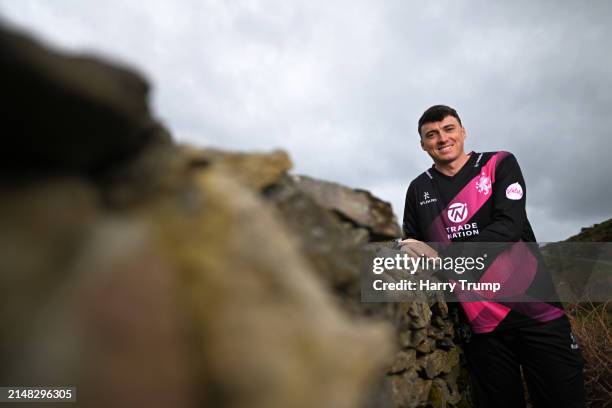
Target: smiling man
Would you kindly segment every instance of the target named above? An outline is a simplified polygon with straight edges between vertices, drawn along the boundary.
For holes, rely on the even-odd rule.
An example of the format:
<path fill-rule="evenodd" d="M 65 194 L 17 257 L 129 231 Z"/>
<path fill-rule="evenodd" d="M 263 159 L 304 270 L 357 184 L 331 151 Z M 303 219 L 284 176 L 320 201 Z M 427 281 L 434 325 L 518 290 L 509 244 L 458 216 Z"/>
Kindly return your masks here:
<path fill-rule="evenodd" d="M 414 256 L 436 254 L 423 242 L 436 242 L 443 248 L 453 242 L 508 242 L 508 249 L 495 256 L 496 260 L 504 256 L 504 262 L 491 262 L 483 275 L 490 281 L 505 283 L 512 280 L 525 291 L 520 295 L 530 295 L 529 289 L 546 283 L 541 256 L 527 243 L 536 241 L 525 211 L 526 192 L 524 180 L 516 158 L 509 152 L 466 153 L 464 147 L 467 134 L 456 111 L 448 106 L 436 105 L 426 110 L 418 121 L 421 148 L 433 159 L 433 166 L 412 181 L 407 191 L 403 222 L 404 239 L 401 248 Z M 473 296 L 461 303 L 460 313 L 463 321 L 468 323 L 473 334 L 464 338 L 463 346 L 472 380 L 473 391 L 478 407 L 525 407 L 521 374 L 522 368 L 531 398 L 536 407 L 580 407 L 584 406 L 583 363 L 580 351 L 572 336 L 570 326 L 561 304 L 534 300 L 529 302 L 475 301 Z"/>

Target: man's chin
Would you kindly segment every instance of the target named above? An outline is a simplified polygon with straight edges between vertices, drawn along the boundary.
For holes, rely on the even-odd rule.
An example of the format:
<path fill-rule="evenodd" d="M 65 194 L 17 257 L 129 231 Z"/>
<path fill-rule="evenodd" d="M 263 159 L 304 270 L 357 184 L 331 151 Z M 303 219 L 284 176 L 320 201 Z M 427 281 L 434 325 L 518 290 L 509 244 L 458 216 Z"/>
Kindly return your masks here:
<path fill-rule="evenodd" d="M 456 156 L 445 156 L 439 157 L 441 156 L 434 157 L 434 162 L 441 164 L 448 164 L 453 162 L 458 159 L 458 156 L 454 155 Z"/>

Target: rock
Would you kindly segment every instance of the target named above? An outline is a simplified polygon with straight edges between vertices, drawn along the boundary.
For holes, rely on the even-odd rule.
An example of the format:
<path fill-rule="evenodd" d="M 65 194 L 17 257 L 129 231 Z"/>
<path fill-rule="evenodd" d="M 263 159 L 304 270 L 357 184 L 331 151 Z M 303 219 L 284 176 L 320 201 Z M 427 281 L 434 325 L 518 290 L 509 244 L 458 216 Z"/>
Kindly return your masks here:
<path fill-rule="evenodd" d="M 93 186 L 80 179 L 64 179 L 2 189 L 2 199 L 0 203 L 0 255 L 4 269 L 0 275 L 0 296 L 4 305 L 0 310 L 0 324 L 8 330 L 4 330 L 0 344 L 0 359 L 3 363 L 3 368 L 0 372 L 0 382 L 7 384 L 28 384 L 24 380 L 33 379 L 44 366 L 43 361 L 19 358 L 34 354 L 23 350 L 30 343 L 45 345 L 45 336 L 32 334 L 36 331 L 37 322 L 44 321 L 40 316 L 57 295 L 58 288 L 69 286 L 74 274 L 74 255 L 82 251 L 92 233 L 94 223 L 99 215 L 98 197 Z M 74 366 L 58 357 L 60 365 L 47 365 L 60 372 L 65 365 L 70 367 L 67 371 L 73 370 Z M 60 327 L 50 327 L 49 335 L 61 331 Z"/>
<path fill-rule="evenodd" d="M 452 338 L 444 337 L 446 338 L 439 339 L 435 341 L 435 344 L 437 348 L 448 351 L 456 346 L 452 340 Z"/>
<path fill-rule="evenodd" d="M 434 339 L 439 340 L 445 337 L 445 335 L 444 331 L 437 326 L 432 324 L 432 325 L 427 328 L 427 332 L 428 336 Z M 443 326 L 445 325 L 443 321 L 439 323 L 439 324 Z"/>
<path fill-rule="evenodd" d="M 432 407 L 433 408 L 446 408 L 451 400 L 451 393 L 448 387 L 447 382 L 440 378 L 435 378 L 432 382 L 429 397 L 429 401 Z"/>
<path fill-rule="evenodd" d="M 439 301 L 432 304 L 430 308 L 433 315 L 439 317 L 443 319 L 447 318 L 449 314 L 449 311 L 447 303 L 443 301 Z"/>
<path fill-rule="evenodd" d="M 300 254 L 296 242 L 274 218 L 275 214 L 252 193 L 220 171 L 203 169 L 193 176 L 203 197 L 200 211 L 185 217 L 162 216 L 162 236 L 175 255 L 177 270 L 181 271 L 187 295 L 185 301 L 195 320 L 194 330 L 202 357 L 199 371 L 208 375 L 198 383 L 221 388 L 223 398 L 214 405 L 263 407 L 310 406 L 322 405 L 352 407 L 364 396 L 375 372 L 389 359 L 390 343 L 388 328 L 381 324 L 354 324 L 335 308 L 332 300 Z"/>
<path fill-rule="evenodd" d="M 367 228 L 371 233 L 374 240 L 383 240 L 396 238 L 401 236 L 401 230 L 394 215 L 390 204 L 376 198 L 366 191 L 362 190 L 354 190 L 336 183 L 319 180 L 305 176 L 294 176 L 294 180 L 298 188 L 310 195 L 319 205 L 326 209 L 333 210 L 356 225 Z"/>
<path fill-rule="evenodd" d="M 407 327 L 414 329 L 419 329 L 426 328 L 431 323 L 431 312 L 427 303 L 421 302 L 403 302 L 398 304 L 398 319 L 397 323 L 399 328 Z"/>
<path fill-rule="evenodd" d="M 232 175 L 246 186 L 258 191 L 278 182 L 291 169 L 292 164 L 286 152 L 280 150 L 276 150 L 270 153 L 239 153 L 223 151 L 215 149 L 196 149 L 186 146 L 182 146 L 180 154 L 193 166 L 204 164 L 208 165 L 215 169 Z"/>
<path fill-rule="evenodd" d="M 418 360 L 418 364 L 423 370 L 427 378 L 432 379 L 442 373 L 449 373 L 454 366 L 458 365 L 459 361 L 459 355 L 456 349 L 453 349 L 447 352 L 442 350 L 436 350 L 431 353 L 424 356 Z"/>
<path fill-rule="evenodd" d="M 179 186 L 160 195 L 146 206 L 113 216 L 103 211 L 88 184 L 57 182 L 5 192 L 1 210 L 3 230 L 0 249 L 13 274 L 2 274 L 3 300 L 11 312 L 2 314 L 0 324 L 13 328 L 11 336 L 4 338 L 0 351 L 5 365 L 5 382 L 19 378 L 54 384 L 59 377 L 79 386 L 83 399 L 95 406 L 190 406 L 192 402 L 200 405 L 265 407 L 322 406 L 354 407 L 362 399 L 372 383 L 384 373 L 384 364 L 389 360 L 392 343 L 388 326 L 353 322 L 339 311 L 298 250 L 298 246 L 262 200 L 220 170 L 198 169 Z M 194 208 L 180 206 L 179 194 L 200 195 Z M 198 394 L 192 394 L 191 384 L 197 384 Z M 34 257 L 18 256 L 26 250 Z M 145 227 L 130 228 L 134 222 Z M 27 354 L 31 359 L 16 358 Z"/>
<path fill-rule="evenodd" d="M 400 408 L 412 408 L 422 406 L 428 399 L 432 382 L 431 380 L 424 379 L 420 378 L 414 369 L 400 375 L 391 377 L 392 399 L 393 397 L 394 406 Z"/>
<path fill-rule="evenodd" d="M 431 323 L 433 327 L 435 327 L 443 330 L 444 329 L 446 328 L 446 322 L 443 318 L 438 315 L 433 315 Z"/>
<path fill-rule="evenodd" d="M 435 340 L 431 338 L 427 337 L 422 341 L 416 345 L 416 350 L 420 353 L 429 353 L 433 351 L 435 347 Z"/>
<path fill-rule="evenodd" d="M 77 329 L 81 335 L 79 347 L 78 363 L 81 376 L 78 384 L 79 402 L 91 407 L 132 407 L 136 406 L 159 407 L 195 407 L 197 400 L 192 390 L 194 386 L 190 371 L 191 367 L 186 318 L 177 301 L 179 277 L 161 247 L 150 237 L 154 236 L 147 226 L 125 220 L 113 221 L 98 226 L 86 249 L 78 261 L 76 274 L 79 278 L 74 291 Z"/>
<path fill-rule="evenodd" d="M 39 43 L 23 35 L 12 33 L 0 28 L 0 60 L 3 67 L 2 79 L 5 85 L 0 110 L 5 120 L 5 132 L 4 148 L 7 153 L 2 162 L 3 176 L 10 180 L 37 175 L 46 175 L 64 173 L 96 172 L 112 164 L 130 157 L 144 147 L 154 142 L 168 142 L 169 136 L 150 115 L 147 99 L 149 88 L 146 82 L 137 74 L 127 69 L 106 63 L 93 57 L 76 56 L 46 49 Z"/>
<path fill-rule="evenodd" d="M 460 389 L 458 381 L 456 376 L 452 376 L 452 373 L 456 371 L 463 370 L 467 372 L 467 370 L 465 367 L 461 367 L 458 365 L 453 368 L 450 375 L 440 377 L 445 380 L 447 386 L 450 392 L 448 398 L 447 403 L 451 405 L 459 405 L 461 401 L 464 397 Z"/>
<path fill-rule="evenodd" d="M 406 350 L 397 352 L 392 366 L 388 372 L 390 374 L 397 374 L 414 368 L 416 364 L 416 350 Z"/>
<path fill-rule="evenodd" d="M 355 313 L 360 313 L 363 308 L 369 305 L 360 303 L 360 269 L 364 261 L 362 246 L 368 241 L 368 234 L 363 230 L 354 228 L 343 223 L 331 213 L 318 205 L 311 197 L 300 190 L 291 178 L 287 177 L 268 189 L 264 193 L 265 197 L 276 206 L 294 238 L 318 275 L 322 277 L 329 287 L 333 288 L 347 306 Z"/>

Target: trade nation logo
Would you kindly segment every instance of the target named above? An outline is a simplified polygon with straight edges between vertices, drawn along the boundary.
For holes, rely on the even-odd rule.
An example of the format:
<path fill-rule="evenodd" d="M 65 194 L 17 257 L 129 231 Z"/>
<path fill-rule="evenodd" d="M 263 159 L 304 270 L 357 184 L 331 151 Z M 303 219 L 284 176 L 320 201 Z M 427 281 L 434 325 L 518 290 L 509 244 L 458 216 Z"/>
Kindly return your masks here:
<path fill-rule="evenodd" d="M 467 203 L 455 203 L 450 205 L 447 212 L 448 219 L 454 223 L 460 223 L 466 220 L 468 213 Z"/>

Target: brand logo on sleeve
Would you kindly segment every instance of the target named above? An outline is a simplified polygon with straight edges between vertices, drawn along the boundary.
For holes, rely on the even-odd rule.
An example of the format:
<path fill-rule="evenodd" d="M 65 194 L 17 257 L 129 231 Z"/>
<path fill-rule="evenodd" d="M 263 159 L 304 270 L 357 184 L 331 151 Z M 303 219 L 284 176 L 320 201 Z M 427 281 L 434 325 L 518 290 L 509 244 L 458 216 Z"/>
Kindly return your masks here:
<path fill-rule="evenodd" d="M 447 213 L 448 219 L 454 223 L 459 223 L 464 222 L 468 215 L 468 209 L 466 203 L 455 203 L 450 205 Z"/>
<path fill-rule="evenodd" d="M 511 200 L 520 200 L 523 196 L 523 189 L 521 185 L 517 182 L 508 186 L 506 190 L 506 197 Z"/>
<path fill-rule="evenodd" d="M 423 200 L 419 202 L 420 206 L 424 206 L 423 205 L 437 202 L 437 198 L 430 198 L 430 193 L 428 192 L 424 192 L 423 195 Z"/>

